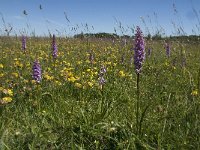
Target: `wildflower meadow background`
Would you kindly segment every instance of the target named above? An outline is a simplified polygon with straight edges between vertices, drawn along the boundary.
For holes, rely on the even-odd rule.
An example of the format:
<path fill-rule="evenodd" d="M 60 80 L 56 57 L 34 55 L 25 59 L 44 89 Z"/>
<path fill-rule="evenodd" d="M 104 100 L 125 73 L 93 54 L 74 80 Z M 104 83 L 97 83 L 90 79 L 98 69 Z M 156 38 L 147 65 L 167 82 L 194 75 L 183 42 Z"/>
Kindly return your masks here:
<path fill-rule="evenodd" d="M 133 31 L 131 36 L 118 36 L 115 34 L 86 34 L 82 33 L 72 37 L 66 37 L 60 36 L 50 31 L 49 36 L 32 36 L 25 33 L 16 36 L 4 35 L 0 37 L 0 144 L 0 149 L 75 149 L 150 149 L 154 150 L 169 149 L 200 149 L 200 58 L 200 36 L 187 36 L 181 35 L 168 37 L 146 35 L 140 26 L 136 26 Z"/>

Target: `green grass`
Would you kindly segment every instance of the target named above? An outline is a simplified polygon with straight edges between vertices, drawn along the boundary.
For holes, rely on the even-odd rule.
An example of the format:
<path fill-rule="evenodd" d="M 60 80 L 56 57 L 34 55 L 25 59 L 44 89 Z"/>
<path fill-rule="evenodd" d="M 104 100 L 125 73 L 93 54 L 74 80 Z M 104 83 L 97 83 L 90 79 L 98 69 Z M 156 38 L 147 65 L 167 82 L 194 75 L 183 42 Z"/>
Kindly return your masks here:
<path fill-rule="evenodd" d="M 86 41 L 77 39 L 57 39 L 59 55 L 55 63 L 52 59 L 51 52 L 51 39 L 27 39 L 27 50 L 24 54 L 21 50 L 20 39 L 8 38 L 0 38 L 0 50 L 1 54 L 0 64 L 3 64 L 3 68 L 0 68 L 0 74 L 4 74 L 0 78 L 0 86 L 1 87 L 0 100 L 6 95 L 3 89 L 13 89 L 12 102 L 0 106 L 0 149 L 200 149 L 200 100 L 199 96 L 200 88 L 199 86 L 200 78 L 199 72 L 200 66 L 199 58 L 200 54 L 200 43 L 189 44 L 183 41 L 172 41 L 172 49 L 170 58 L 167 58 L 163 46 L 163 41 L 153 41 L 152 45 L 153 49 L 151 56 L 146 58 L 140 77 L 140 101 L 141 135 L 138 135 L 136 129 L 136 120 L 135 116 L 137 95 L 136 88 L 136 76 L 133 64 L 130 64 L 132 42 L 129 42 L 127 46 L 122 47 L 120 42 L 113 43 L 105 40 L 96 40 L 90 39 L 88 45 Z M 37 84 L 33 83 L 31 75 L 33 62 L 38 57 L 42 68 L 43 78 L 41 83 Z M 102 90 L 98 86 L 98 73 L 102 64 L 106 65 L 107 71 L 105 77 L 107 81 Z M 94 54 L 96 63 L 92 64 L 88 61 L 88 54 L 91 50 Z M 183 54 L 186 58 L 186 66 L 182 67 Z M 76 81 L 72 82 L 69 80 L 70 76 L 76 77 Z M 126 75 L 122 78 L 118 71 L 123 71 Z M 75 83 L 79 83 L 83 86 L 80 88 L 76 87 Z M 121 63 L 121 58 L 124 53 L 124 64 Z M 48 80 L 44 74 L 54 77 Z M 18 78 L 11 73 L 18 73 Z M 16 65 L 16 61 L 24 66 Z M 62 71 L 65 67 L 68 71 Z M 88 82 L 93 84 L 91 87 Z M 185 53 L 181 52 L 181 48 Z"/>

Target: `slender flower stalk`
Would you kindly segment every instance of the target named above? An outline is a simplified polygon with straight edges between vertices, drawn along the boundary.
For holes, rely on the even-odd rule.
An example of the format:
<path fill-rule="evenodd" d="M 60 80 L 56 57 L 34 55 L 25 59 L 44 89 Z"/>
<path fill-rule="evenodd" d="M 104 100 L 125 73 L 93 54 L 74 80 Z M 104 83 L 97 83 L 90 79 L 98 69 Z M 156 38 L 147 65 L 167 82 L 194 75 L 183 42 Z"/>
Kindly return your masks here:
<path fill-rule="evenodd" d="M 56 59 L 58 55 L 58 51 L 56 42 L 55 35 L 53 35 L 52 48 L 52 55 L 54 59 Z"/>
<path fill-rule="evenodd" d="M 181 45 L 181 54 L 182 64 L 181 62 L 182 68 L 184 68 L 186 67 L 186 55 L 185 50 L 183 45 Z"/>
<path fill-rule="evenodd" d="M 34 61 L 34 62 L 32 70 L 33 72 L 32 76 L 35 81 L 39 83 L 42 79 L 41 67 L 39 61 L 38 60 Z"/>
<path fill-rule="evenodd" d="M 23 34 L 22 39 L 22 50 L 25 51 L 26 49 L 26 38 Z"/>
<path fill-rule="evenodd" d="M 149 47 L 148 50 L 148 57 L 150 57 L 152 52 L 152 48 Z"/>
<path fill-rule="evenodd" d="M 198 93 L 200 93 L 200 69 L 199 67 L 198 74 L 198 82 L 197 83 Z"/>
<path fill-rule="evenodd" d="M 123 65 L 125 61 L 125 53 L 123 53 L 121 57 L 121 64 Z"/>
<path fill-rule="evenodd" d="M 99 108 L 101 112 L 104 111 L 105 100 L 106 100 L 104 97 L 104 86 L 106 82 L 105 78 L 104 77 L 107 71 L 104 65 L 102 65 L 99 71 L 98 77 L 99 75 L 98 81 L 99 79 L 99 84 L 101 92 L 101 99 L 99 103 Z"/>
<path fill-rule="evenodd" d="M 182 60 L 182 67 L 185 68 L 186 66 L 186 57 L 183 57 Z"/>
<path fill-rule="evenodd" d="M 141 70 L 142 68 L 142 64 L 145 58 L 145 43 L 142 32 L 138 26 L 137 26 L 136 30 L 135 39 L 134 58 L 134 61 L 135 69 L 137 76 L 137 93 L 136 110 L 136 127 L 137 133 L 140 137 L 141 133 L 141 131 L 142 123 L 140 119 L 139 121 L 140 107 L 140 88 L 139 83 Z"/>

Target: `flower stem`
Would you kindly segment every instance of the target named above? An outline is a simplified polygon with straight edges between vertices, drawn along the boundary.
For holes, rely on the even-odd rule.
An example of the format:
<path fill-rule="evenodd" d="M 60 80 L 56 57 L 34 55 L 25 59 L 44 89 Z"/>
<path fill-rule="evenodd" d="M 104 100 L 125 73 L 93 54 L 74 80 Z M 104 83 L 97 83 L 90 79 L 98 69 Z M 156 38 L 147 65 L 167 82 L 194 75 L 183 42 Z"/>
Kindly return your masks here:
<path fill-rule="evenodd" d="M 140 75 L 141 74 L 137 73 L 137 94 L 136 107 L 136 124 L 137 136 L 139 133 L 139 116 L 140 102 L 139 104 L 140 98 L 140 93 L 139 80 Z"/>

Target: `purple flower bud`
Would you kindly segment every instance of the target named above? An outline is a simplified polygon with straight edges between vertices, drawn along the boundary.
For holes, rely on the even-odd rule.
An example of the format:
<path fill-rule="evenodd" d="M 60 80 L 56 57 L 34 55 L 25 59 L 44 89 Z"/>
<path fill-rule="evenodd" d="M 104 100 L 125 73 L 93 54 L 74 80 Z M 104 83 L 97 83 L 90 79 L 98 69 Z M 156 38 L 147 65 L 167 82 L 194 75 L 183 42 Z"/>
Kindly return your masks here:
<path fill-rule="evenodd" d="M 34 62 L 32 70 L 33 72 L 32 76 L 35 81 L 40 82 L 42 78 L 41 73 L 41 67 L 38 60 L 34 61 Z"/>
<path fill-rule="evenodd" d="M 170 47 L 169 43 L 165 43 L 166 54 L 168 58 L 169 56 L 170 58 Z"/>
<path fill-rule="evenodd" d="M 102 66 L 100 70 L 99 76 L 100 76 L 104 75 L 107 71 L 105 67 L 106 66 Z"/>
<path fill-rule="evenodd" d="M 105 65 L 104 67 L 103 65 L 100 69 L 99 74 L 99 79 L 98 77 L 99 83 L 99 84 L 102 90 L 104 83 L 105 85 L 106 81 L 104 78 L 106 71 Z"/>
<path fill-rule="evenodd" d="M 134 62 L 136 73 L 140 73 L 141 72 L 142 64 L 145 58 L 145 44 L 144 39 L 142 33 L 142 32 L 138 26 L 137 27 L 135 37 L 135 42 L 134 57 Z"/>
<path fill-rule="evenodd" d="M 99 85 L 103 85 L 107 82 L 106 81 L 103 76 L 100 76 L 99 79 Z"/>
<path fill-rule="evenodd" d="M 26 49 L 26 38 L 23 34 L 22 39 L 22 50 L 25 51 Z"/>
<path fill-rule="evenodd" d="M 57 58 L 58 54 L 57 55 L 58 51 L 56 43 L 55 36 L 56 35 L 53 35 L 52 48 L 52 55 L 54 59 Z"/>
<path fill-rule="evenodd" d="M 94 56 L 92 52 L 90 52 L 89 55 L 89 60 L 92 64 L 94 61 Z"/>

